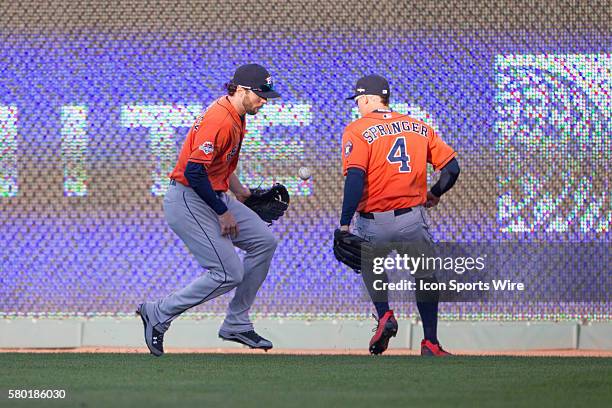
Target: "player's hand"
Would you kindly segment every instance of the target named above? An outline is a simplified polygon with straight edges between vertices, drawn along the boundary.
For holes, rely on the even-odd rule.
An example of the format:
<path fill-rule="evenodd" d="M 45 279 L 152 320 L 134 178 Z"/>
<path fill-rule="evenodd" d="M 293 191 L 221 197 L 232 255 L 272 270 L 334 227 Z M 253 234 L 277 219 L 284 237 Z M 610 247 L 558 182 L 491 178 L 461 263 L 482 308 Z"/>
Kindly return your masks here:
<path fill-rule="evenodd" d="M 224 236 L 228 236 L 232 238 L 238 237 L 239 229 L 235 219 L 229 210 L 223 214 L 218 216 L 221 229 L 221 234 Z"/>
<path fill-rule="evenodd" d="M 341 231 L 350 232 L 350 226 L 348 225 L 343 225 L 339 228 L 340 230 Z"/>
<path fill-rule="evenodd" d="M 435 196 L 434 194 L 429 191 L 427 193 L 427 200 L 424 205 L 426 208 L 430 208 L 435 206 L 438 205 L 439 201 L 440 201 L 440 197 Z"/>

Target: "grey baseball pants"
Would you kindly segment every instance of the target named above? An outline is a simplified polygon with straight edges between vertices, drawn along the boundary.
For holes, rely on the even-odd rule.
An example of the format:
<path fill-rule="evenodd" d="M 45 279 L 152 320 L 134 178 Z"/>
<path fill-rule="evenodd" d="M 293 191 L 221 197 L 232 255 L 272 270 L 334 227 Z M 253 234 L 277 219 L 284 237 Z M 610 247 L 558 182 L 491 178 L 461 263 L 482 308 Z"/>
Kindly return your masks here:
<path fill-rule="evenodd" d="M 433 244 L 433 239 L 429 231 L 429 225 L 426 211 L 423 206 L 415 206 L 410 212 L 395 216 L 393 211 L 374 213 L 374 219 L 370 219 L 358 216 L 355 223 L 355 234 L 367 240 L 375 243 L 406 242 L 418 244 Z"/>
<path fill-rule="evenodd" d="M 358 216 L 355 223 L 354 233 L 362 238 L 375 244 L 396 243 L 403 243 L 413 245 L 419 248 L 430 248 L 434 242 L 432 236 L 429 231 L 429 224 L 426 209 L 422 206 L 415 206 L 410 212 L 395 216 L 394 211 L 374 213 L 374 219 L 370 219 Z M 381 278 L 384 282 L 388 282 L 388 277 L 386 273 L 376 276 L 370 273 L 363 271 L 362 276 L 366 287 L 373 301 L 388 301 L 387 292 L 378 292 L 373 290 L 373 281 Z M 413 275 L 414 278 L 429 278 L 432 276 L 431 272 L 420 271 Z"/>
<path fill-rule="evenodd" d="M 234 238 L 222 236 L 217 214 L 198 196 L 194 190 L 177 182 L 170 186 L 164 200 L 164 211 L 166 220 L 171 228 L 183 241 L 201 266 L 209 271 L 185 287 L 156 302 L 145 303 L 146 311 L 155 327 L 162 332 L 168 329 L 171 321 L 187 310 L 236 288 L 235 294 L 228 307 L 221 331 L 232 333 L 238 333 L 254 329 L 249 317 L 249 311 L 261 286 L 267 275 L 270 264 L 278 242 L 266 224 L 256 213 L 234 198 L 222 193 L 221 197 L 236 220 L 239 230 L 238 236 Z M 235 246 L 246 251 L 243 263 L 236 252 Z"/>

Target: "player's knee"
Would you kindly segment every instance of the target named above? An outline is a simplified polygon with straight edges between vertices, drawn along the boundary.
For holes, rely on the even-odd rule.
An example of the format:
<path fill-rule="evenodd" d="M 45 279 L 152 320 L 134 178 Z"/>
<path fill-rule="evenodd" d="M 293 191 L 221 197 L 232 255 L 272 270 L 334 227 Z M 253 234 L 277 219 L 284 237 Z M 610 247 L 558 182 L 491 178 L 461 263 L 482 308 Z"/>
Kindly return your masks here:
<path fill-rule="evenodd" d="M 263 253 L 274 253 L 278 243 L 277 239 L 271 232 L 267 231 L 259 237 L 258 236 L 257 242 L 253 249 L 255 251 Z"/>
<path fill-rule="evenodd" d="M 226 283 L 232 286 L 236 286 L 240 284 L 243 281 L 244 277 L 244 270 L 241 266 L 241 268 L 235 269 L 231 271 L 232 272 L 228 274 L 227 280 L 226 278 Z"/>
<path fill-rule="evenodd" d="M 262 245 L 271 252 L 274 252 L 277 247 L 278 243 L 278 240 L 272 233 L 268 233 L 264 238 Z"/>
<path fill-rule="evenodd" d="M 244 277 L 244 266 L 237 256 L 236 259 L 228 260 L 224 261 L 222 267 L 223 267 L 224 279 L 225 283 L 232 286 L 235 286 L 241 283 Z"/>
<path fill-rule="evenodd" d="M 242 270 L 241 272 L 237 271 L 234 271 L 230 274 L 229 274 L 227 279 L 226 280 L 227 285 L 236 286 L 240 284 L 244 278 L 244 273 Z"/>

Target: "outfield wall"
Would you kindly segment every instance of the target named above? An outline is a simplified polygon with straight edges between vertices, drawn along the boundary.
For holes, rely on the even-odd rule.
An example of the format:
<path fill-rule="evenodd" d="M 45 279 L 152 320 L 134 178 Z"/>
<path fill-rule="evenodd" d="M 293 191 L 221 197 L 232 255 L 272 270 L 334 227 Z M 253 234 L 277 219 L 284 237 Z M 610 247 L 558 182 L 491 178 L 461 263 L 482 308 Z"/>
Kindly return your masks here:
<path fill-rule="evenodd" d="M 597 323 L 583 324 L 568 322 L 506 322 L 439 322 L 439 337 L 447 349 L 482 351 L 568 349 L 593 350 L 612 350 L 612 323 Z M 0 320 L 0 348 L 67 348 L 90 347 L 144 347 L 141 321 L 136 317 L 132 319 L 99 318 L 85 319 L 42 319 L 20 318 Z M 373 322 L 365 320 L 330 320 L 263 319 L 255 321 L 257 332 L 274 342 L 275 347 L 285 349 L 330 349 L 347 350 L 366 349 L 372 333 Z M 166 336 L 165 347 L 186 348 L 238 348 L 243 346 L 219 340 L 217 334 L 222 319 L 178 319 Z M 400 321 L 399 334 L 391 343 L 392 348 L 418 349 L 422 334 L 422 328 L 418 322 Z"/>
<path fill-rule="evenodd" d="M 609 2 L 438 0 L 373 2 L 365 0 L 303 1 L 269 0 L 254 12 L 252 2 L 241 0 L 176 2 L 125 0 L 101 7 L 94 1 L 59 0 L 36 2 L 18 0 L 0 2 L 0 238 L 0 318 L 115 317 L 127 315 L 142 301 L 162 298 L 205 273 L 163 218 L 162 202 L 181 144 L 200 111 L 225 92 L 223 86 L 239 64 L 257 62 L 267 66 L 282 99 L 271 101 L 258 115 L 247 118 L 247 135 L 240 150 L 239 178 L 253 187 L 282 181 L 291 192 L 291 205 L 286 215 L 271 228 L 280 242 L 252 313 L 267 318 L 364 319 L 372 304 L 363 294 L 361 279 L 333 258 L 332 235 L 339 221 L 343 188 L 341 136 L 346 125 L 357 116 L 354 103 L 345 101 L 359 76 L 377 72 L 390 80 L 393 109 L 428 122 L 457 153 L 462 173 L 455 186 L 430 213 L 433 238 L 441 242 L 482 243 L 530 242 L 609 243 L 612 214 L 610 179 L 612 120 L 612 64 Z M 606 267 L 585 286 L 575 280 L 585 274 L 572 258 L 547 274 L 526 266 L 512 279 L 534 281 L 530 295 L 508 302 L 443 303 L 440 310 L 445 320 L 612 321 L 612 301 L 597 295 L 602 291 L 612 292 L 612 275 Z M 219 317 L 226 311 L 227 298 L 216 298 L 197 309 Z M 299 166 L 308 166 L 314 175 L 306 182 L 296 177 Z M 401 306 L 402 317 L 418 313 L 413 301 Z"/>

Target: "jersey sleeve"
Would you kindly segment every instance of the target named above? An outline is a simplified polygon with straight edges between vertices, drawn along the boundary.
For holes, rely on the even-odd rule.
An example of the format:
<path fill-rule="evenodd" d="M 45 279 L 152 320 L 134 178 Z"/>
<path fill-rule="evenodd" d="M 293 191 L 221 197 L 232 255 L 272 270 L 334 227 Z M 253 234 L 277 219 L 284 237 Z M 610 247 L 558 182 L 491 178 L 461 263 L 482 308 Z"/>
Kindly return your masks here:
<path fill-rule="evenodd" d="M 214 157 L 220 153 L 224 146 L 225 140 L 224 140 L 222 128 L 218 124 L 212 123 L 207 123 L 203 120 L 200 124 L 196 123 L 189 132 L 194 132 L 193 141 L 191 148 L 191 152 L 189 156 L 188 161 L 207 165 L 211 163 Z"/>
<path fill-rule="evenodd" d="M 432 164 L 435 169 L 437 170 L 443 167 L 458 154 L 441 139 L 436 131 L 434 131 L 428 141 L 427 152 L 427 161 Z"/>
<path fill-rule="evenodd" d="M 363 137 L 356 135 L 348 129 L 344 132 L 342 140 L 343 173 L 346 177 L 349 168 L 353 167 L 358 168 L 367 173 L 368 169 L 369 155 L 369 146 Z"/>

